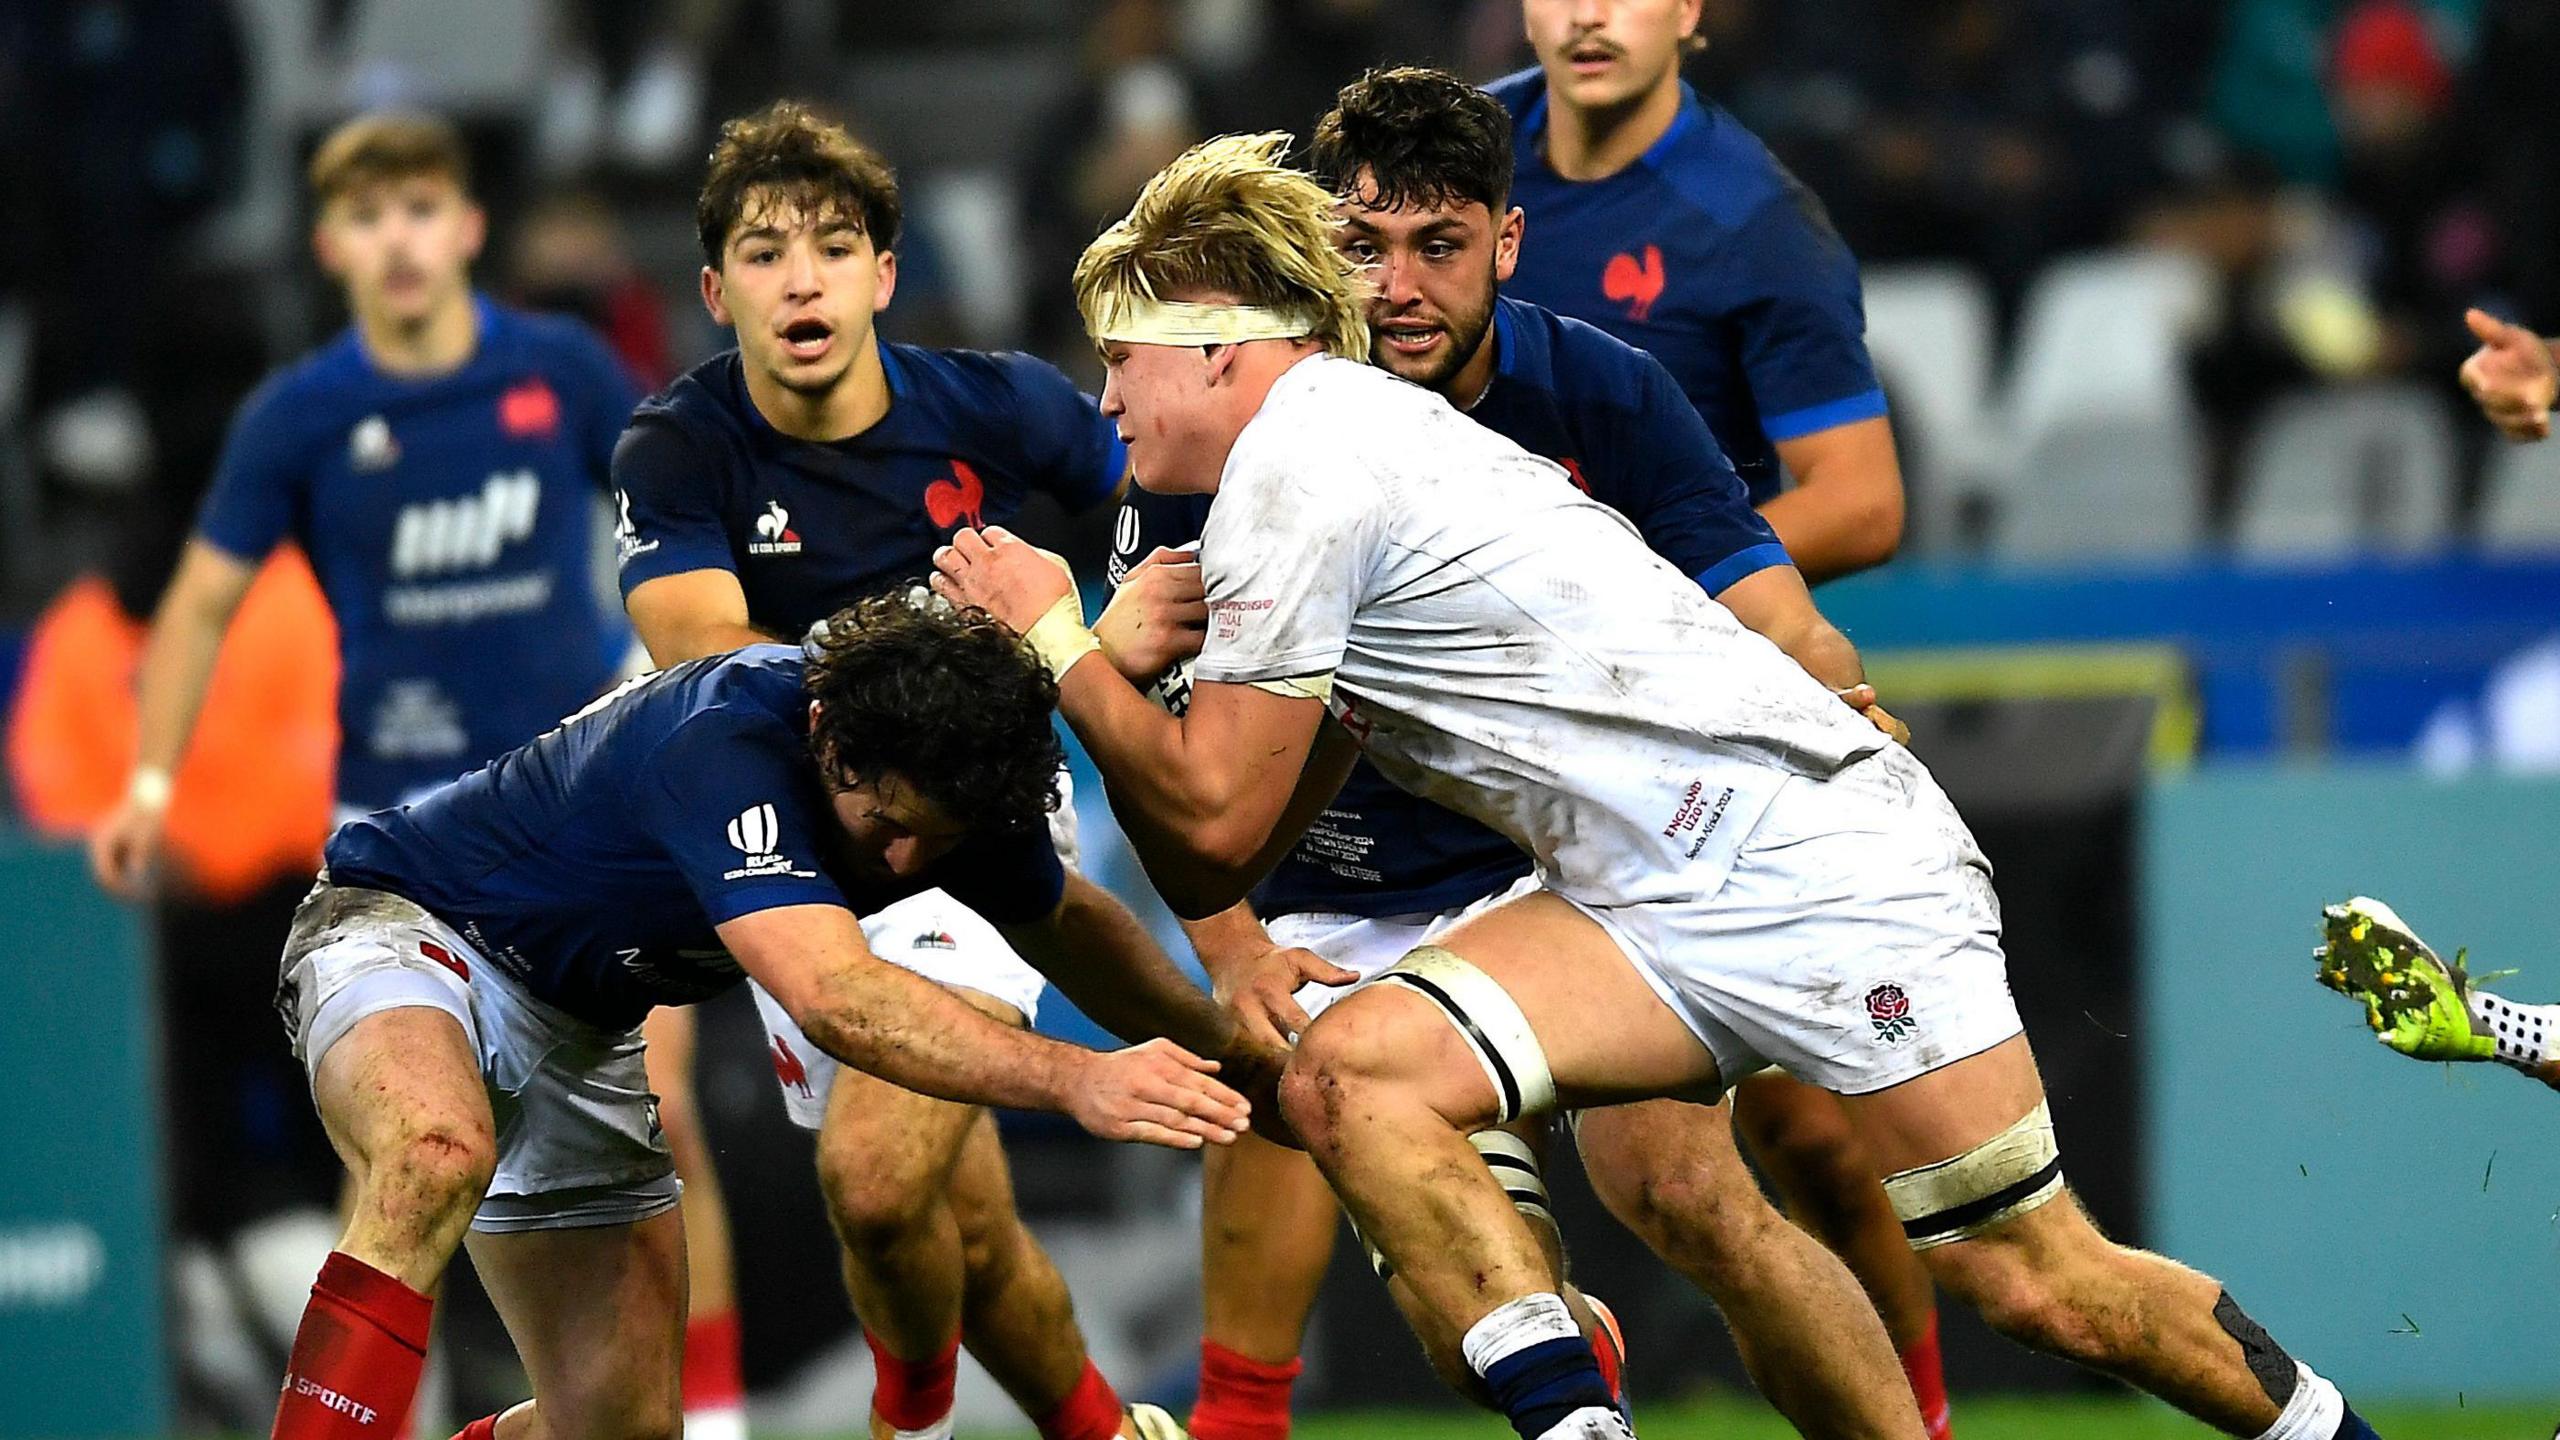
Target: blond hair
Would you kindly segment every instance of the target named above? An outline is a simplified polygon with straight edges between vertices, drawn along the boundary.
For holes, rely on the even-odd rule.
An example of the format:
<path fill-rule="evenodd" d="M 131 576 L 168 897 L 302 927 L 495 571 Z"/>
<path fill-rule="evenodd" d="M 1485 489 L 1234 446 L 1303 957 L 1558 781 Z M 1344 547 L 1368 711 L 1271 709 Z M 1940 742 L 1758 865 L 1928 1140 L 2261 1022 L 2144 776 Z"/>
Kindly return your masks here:
<path fill-rule="evenodd" d="M 466 191 L 470 185 L 466 149 L 453 125 L 439 117 L 415 112 L 385 112 L 362 115 L 339 126 L 320 143 L 308 164 L 306 177 L 315 206 L 326 207 L 332 200 L 378 183 L 421 175 L 444 176 Z"/>
<path fill-rule="evenodd" d="M 1098 334 L 1104 317 L 1133 305 L 1208 293 L 1228 297 L 1238 304 L 1300 316 L 1308 326 L 1307 335 L 1335 355 L 1366 361 L 1370 349 L 1365 280 L 1333 244 L 1334 198 L 1315 179 L 1281 162 L 1292 137 L 1282 132 L 1212 138 L 1189 149 L 1148 182 L 1127 215 L 1087 246 L 1073 273 L 1077 302 L 1089 332 Z"/>

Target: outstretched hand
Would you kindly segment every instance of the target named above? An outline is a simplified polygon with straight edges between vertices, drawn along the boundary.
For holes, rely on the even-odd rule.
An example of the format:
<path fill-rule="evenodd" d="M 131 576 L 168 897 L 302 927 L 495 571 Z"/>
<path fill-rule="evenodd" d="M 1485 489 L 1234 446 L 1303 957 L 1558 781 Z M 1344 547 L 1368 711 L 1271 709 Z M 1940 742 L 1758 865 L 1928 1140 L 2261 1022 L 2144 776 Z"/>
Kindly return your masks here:
<path fill-rule="evenodd" d="M 2548 438 L 2554 400 L 2560 400 L 2560 370 L 2547 343 L 2538 334 L 2474 308 L 2465 312 L 2465 323 L 2482 345 L 2461 365 L 2458 378 L 2489 420 L 2510 440 L 2521 442 Z"/>
<path fill-rule="evenodd" d="M 1068 1098 L 1068 1112 L 1087 1132 L 1106 1140 L 1147 1143 L 1178 1149 L 1198 1149 L 1205 1143 L 1230 1144 L 1248 1128 L 1252 1109 L 1241 1095 L 1214 1077 L 1220 1067 L 1165 1039 L 1156 1039 L 1121 1050 L 1093 1055 L 1081 1083 Z"/>

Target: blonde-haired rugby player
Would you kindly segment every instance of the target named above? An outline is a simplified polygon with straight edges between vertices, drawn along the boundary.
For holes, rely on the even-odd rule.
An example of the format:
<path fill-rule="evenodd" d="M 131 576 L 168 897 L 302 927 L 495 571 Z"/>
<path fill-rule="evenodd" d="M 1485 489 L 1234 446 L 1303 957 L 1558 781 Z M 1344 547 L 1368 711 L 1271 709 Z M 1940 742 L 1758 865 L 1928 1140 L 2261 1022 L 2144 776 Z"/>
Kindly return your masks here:
<path fill-rule="evenodd" d="M 1844 1097 L 1936 1279 L 2018 1340 L 2123 1377 L 2232 1435 L 2311 1440 L 2373 1435 L 2329 1382 L 2293 1360 L 2207 1276 L 2106 1240 L 2068 1199 L 2043 1090 L 2007 987 L 1988 866 L 1927 770 L 1646 548 L 1625 521 L 1431 393 L 1359 362 L 1369 346 L 1356 274 L 1331 244 L 1332 196 L 1278 161 L 1285 135 L 1207 141 L 1168 166 L 1077 266 L 1078 301 L 1110 372 L 1102 406 L 1128 439 L 1137 482 L 1156 491 L 1215 493 L 1199 556 L 1209 612 L 1189 710 L 1173 717 L 1101 662 L 1064 566 L 1001 531 L 963 532 L 937 558 L 940 588 L 1025 629 L 1061 680 L 1062 703 L 1152 877 L 1180 914 L 1202 916 L 1236 902 L 1337 785 L 1355 742 L 1389 779 L 1502 831 L 1536 858 L 1541 887 L 1454 929 L 1315 1021 L 1282 1081 L 1282 1109 L 1357 1221 L 1525 1439 L 1627 1434 L 1526 1222 L 1466 1141 L 1475 1128 L 1554 1107 L 1711 1093 L 1767 1061 Z"/>

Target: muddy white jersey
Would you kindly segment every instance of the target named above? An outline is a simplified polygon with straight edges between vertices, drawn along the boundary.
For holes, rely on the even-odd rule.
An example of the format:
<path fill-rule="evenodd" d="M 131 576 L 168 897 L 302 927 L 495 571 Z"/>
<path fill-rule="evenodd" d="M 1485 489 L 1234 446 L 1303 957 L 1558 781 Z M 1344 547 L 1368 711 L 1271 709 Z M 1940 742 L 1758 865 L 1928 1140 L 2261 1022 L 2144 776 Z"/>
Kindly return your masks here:
<path fill-rule="evenodd" d="M 1469 420 L 1437 395 L 1358 362 L 1319 356 L 1300 361 L 1281 377 L 1232 450 L 1202 535 L 1201 560 L 1210 614 L 1197 680 L 1243 682 L 1334 674 L 1331 709 L 1383 774 L 1402 787 L 1484 822 L 1528 850 L 1553 888 L 1585 903 L 1610 907 L 1712 893 L 1777 787 L 1791 775 L 1827 776 L 1888 743 L 1864 720 L 1650 549 L 1623 516 L 1583 495 L 1556 466 Z"/>

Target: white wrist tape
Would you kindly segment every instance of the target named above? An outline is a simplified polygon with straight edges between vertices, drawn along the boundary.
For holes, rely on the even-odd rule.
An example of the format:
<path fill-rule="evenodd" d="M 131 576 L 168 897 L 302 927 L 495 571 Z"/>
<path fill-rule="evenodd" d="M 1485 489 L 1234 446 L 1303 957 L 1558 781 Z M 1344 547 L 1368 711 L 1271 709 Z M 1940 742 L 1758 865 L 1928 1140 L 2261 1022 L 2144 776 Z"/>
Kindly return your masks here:
<path fill-rule="evenodd" d="M 137 767 L 130 778 L 127 791 L 128 802 L 140 808 L 165 811 L 171 801 L 174 787 L 173 777 L 169 769 L 153 766 Z"/>
<path fill-rule="evenodd" d="M 1071 588 L 1034 622 L 1022 635 L 1055 680 L 1062 680 L 1075 664 L 1100 649 L 1100 643 L 1083 621 L 1080 596 Z"/>

